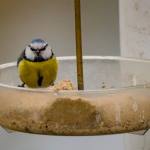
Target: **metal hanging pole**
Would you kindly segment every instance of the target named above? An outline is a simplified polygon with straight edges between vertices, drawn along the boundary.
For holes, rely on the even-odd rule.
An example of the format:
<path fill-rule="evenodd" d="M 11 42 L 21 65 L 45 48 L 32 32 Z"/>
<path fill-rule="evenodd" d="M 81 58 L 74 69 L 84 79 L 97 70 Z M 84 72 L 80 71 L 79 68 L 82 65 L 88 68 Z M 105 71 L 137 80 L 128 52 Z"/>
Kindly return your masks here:
<path fill-rule="evenodd" d="M 82 42 L 81 27 L 81 11 L 80 0 L 74 0 L 75 10 L 75 25 L 76 41 L 76 51 L 77 67 L 77 76 L 78 86 L 78 90 L 83 90 L 84 88 L 83 72 L 83 65 L 82 50 Z"/>

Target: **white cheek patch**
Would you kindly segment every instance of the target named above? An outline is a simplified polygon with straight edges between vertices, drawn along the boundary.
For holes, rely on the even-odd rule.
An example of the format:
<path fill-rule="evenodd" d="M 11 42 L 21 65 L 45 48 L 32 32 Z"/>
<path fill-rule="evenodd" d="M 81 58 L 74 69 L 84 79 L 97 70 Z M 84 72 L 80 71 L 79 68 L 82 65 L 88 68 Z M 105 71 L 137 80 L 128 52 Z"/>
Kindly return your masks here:
<path fill-rule="evenodd" d="M 41 51 L 41 56 L 45 59 L 49 59 L 50 58 L 52 54 L 51 47 L 49 46 L 43 51 Z"/>
<path fill-rule="evenodd" d="M 34 52 L 30 49 L 31 48 L 27 46 L 25 50 L 25 54 L 26 58 L 33 61 L 35 58 L 35 56 Z"/>

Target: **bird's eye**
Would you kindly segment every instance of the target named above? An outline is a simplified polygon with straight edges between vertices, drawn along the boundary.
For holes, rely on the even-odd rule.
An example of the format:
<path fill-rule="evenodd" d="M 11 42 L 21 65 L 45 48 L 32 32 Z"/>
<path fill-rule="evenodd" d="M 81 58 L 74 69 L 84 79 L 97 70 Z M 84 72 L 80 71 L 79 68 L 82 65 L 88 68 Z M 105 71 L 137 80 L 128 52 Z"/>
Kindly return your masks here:
<path fill-rule="evenodd" d="M 33 51 L 35 51 L 37 50 L 33 48 L 29 48 Z"/>
<path fill-rule="evenodd" d="M 47 48 L 48 44 L 46 44 L 42 49 L 41 47 L 40 51 L 43 51 Z"/>
<path fill-rule="evenodd" d="M 42 51 L 43 51 L 47 48 L 45 47 L 41 49 L 39 50 Z"/>

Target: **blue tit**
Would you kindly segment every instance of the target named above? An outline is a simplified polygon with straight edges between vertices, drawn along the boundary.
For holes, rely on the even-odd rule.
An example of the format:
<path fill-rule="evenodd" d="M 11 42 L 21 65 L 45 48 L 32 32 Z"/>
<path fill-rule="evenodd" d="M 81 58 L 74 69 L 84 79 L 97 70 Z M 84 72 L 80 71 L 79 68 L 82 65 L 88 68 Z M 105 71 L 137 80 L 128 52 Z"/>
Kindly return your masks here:
<path fill-rule="evenodd" d="M 48 44 L 48 43 L 41 39 L 34 39 L 25 49 L 22 53 L 18 59 L 17 63 L 19 76 L 23 84 L 19 86 L 24 87 L 24 85 L 26 85 L 31 88 L 46 87 L 47 87 L 54 84 L 54 80 L 55 81 L 57 76 L 58 64 L 55 56 L 53 52 L 51 47 Z"/>

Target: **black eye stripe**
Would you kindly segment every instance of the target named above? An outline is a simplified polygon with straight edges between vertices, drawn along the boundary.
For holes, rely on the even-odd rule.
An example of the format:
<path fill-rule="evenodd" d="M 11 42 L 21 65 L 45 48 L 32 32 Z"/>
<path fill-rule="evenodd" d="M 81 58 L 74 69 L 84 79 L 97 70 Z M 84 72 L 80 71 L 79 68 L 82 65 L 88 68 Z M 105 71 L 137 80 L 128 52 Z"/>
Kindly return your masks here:
<path fill-rule="evenodd" d="M 39 50 L 42 51 L 43 51 L 47 48 L 45 47 L 41 49 Z"/>
<path fill-rule="evenodd" d="M 38 51 L 43 51 L 47 48 L 48 44 L 46 44 L 45 47 L 44 47 L 40 49 L 35 49 L 32 47 L 30 46 L 32 45 L 29 45 L 30 49 L 35 52 L 35 51 L 40 50 Z"/>
<path fill-rule="evenodd" d="M 43 51 L 47 48 L 45 47 L 41 49 L 39 49 L 39 51 Z M 37 51 L 37 49 L 31 48 L 29 48 L 33 51 Z"/>
<path fill-rule="evenodd" d="M 32 51 L 36 51 L 36 49 L 31 48 Z"/>

